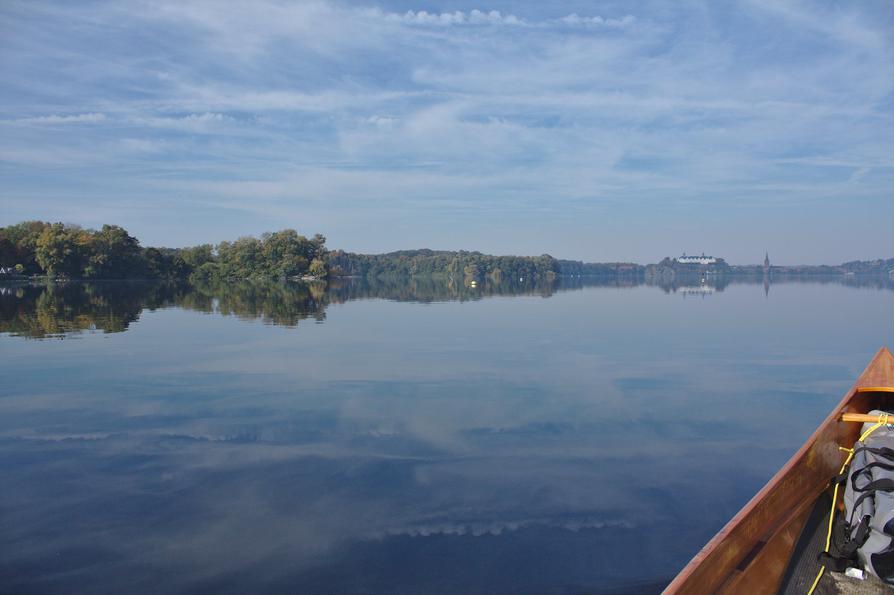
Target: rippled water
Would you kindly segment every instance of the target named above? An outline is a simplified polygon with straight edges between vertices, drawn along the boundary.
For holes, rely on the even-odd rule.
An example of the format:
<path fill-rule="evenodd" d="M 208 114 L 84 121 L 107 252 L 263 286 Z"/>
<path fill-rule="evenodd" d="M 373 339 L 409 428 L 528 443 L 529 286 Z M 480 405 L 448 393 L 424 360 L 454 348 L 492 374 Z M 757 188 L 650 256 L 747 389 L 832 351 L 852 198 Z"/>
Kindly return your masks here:
<path fill-rule="evenodd" d="M 455 286 L 436 280 L 372 284 L 349 281 L 327 289 L 319 286 L 245 285 L 193 288 L 114 283 L 0 287 L 0 592 L 313 592 L 342 593 L 658 591 L 788 458 L 836 403 L 880 345 L 894 346 L 894 293 L 889 282 L 749 284 L 662 288 L 631 283 L 566 281 L 558 286 Z"/>

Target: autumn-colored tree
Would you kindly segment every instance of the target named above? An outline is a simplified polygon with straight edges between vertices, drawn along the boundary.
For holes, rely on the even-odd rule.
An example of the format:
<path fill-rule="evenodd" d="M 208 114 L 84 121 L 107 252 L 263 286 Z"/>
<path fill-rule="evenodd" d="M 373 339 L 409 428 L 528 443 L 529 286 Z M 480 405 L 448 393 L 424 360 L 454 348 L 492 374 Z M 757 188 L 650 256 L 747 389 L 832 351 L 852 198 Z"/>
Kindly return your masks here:
<path fill-rule="evenodd" d="M 308 272 L 312 275 L 319 278 L 323 278 L 327 276 L 328 272 L 328 268 L 324 260 L 320 258 L 316 258 L 312 260 Z"/>
<path fill-rule="evenodd" d="M 67 227 L 61 223 L 57 223 L 44 228 L 36 240 L 35 256 L 38 263 L 51 278 L 61 275 L 68 276 L 79 276 L 82 258 L 81 247 L 78 241 L 78 236 L 81 230 L 73 227 Z"/>

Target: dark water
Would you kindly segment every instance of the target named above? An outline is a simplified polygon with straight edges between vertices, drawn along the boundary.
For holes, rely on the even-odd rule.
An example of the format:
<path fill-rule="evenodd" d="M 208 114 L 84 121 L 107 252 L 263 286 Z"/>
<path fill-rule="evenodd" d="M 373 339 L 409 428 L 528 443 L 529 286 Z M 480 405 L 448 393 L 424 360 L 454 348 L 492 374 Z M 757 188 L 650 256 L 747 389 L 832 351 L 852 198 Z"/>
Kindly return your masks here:
<path fill-rule="evenodd" d="M 186 288 L 122 283 L 0 287 L 0 592 L 307 592 L 311 593 L 650 592 L 660 589 L 798 448 L 882 344 L 894 345 L 894 293 L 890 280 L 823 283 L 729 284 L 716 288 L 655 287 L 626 282 L 565 281 L 553 286 L 456 287 L 437 280 L 372 284 L 349 282 L 331 288 L 263 285 Z"/>

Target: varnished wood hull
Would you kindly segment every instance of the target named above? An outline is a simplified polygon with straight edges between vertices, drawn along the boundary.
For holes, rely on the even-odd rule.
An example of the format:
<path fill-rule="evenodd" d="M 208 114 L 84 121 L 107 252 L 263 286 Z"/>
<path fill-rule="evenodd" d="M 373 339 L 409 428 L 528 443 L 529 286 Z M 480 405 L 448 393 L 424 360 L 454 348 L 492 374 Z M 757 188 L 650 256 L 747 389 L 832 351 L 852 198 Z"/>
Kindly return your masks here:
<path fill-rule="evenodd" d="M 874 409 L 891 410 L 894 404 L 894 356 L 887 348 L 882 347 L 845 396 L 808 440 L 786 464 L 718 534 L 695 556 L 665 590 L 666 594 L 746 593 L 777 593 L 796 542 L 815 501 L 828 486 L 831 478 L 836 475 L 845 457 L 838 446 L 851 447 L 858 437 L 860 424 L 840 422 L 842 413 L 867 413 Z"/>

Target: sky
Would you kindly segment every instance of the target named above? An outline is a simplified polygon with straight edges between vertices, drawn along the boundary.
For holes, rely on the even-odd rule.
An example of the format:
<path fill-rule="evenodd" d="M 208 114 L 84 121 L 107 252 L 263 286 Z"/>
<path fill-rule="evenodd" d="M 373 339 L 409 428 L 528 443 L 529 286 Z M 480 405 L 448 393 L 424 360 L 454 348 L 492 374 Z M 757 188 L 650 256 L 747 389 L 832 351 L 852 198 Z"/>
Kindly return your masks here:
<path fill-rule="evenodd" d="M 417 248 L 478 250 L 496 254 L 543 254 L 589 261 L 656 262 L 665 256 L 707 252 L 737 264 L 762 262 L 766 250 L 774 264 L 826 263 L 894 256 L 894 4 L 886 0 L 836 3 L 774 0 L 631 2 L 475 2 L 195 1 L 174 0 L 57 2 L 4 0 L 0 5 L 0 226 L 30 219 L 70 222 L 88 227 L 121 224 L 145 245 L 186 246 L 287 228 L 326 235 L 328 247 L 368 253 Z"/>

